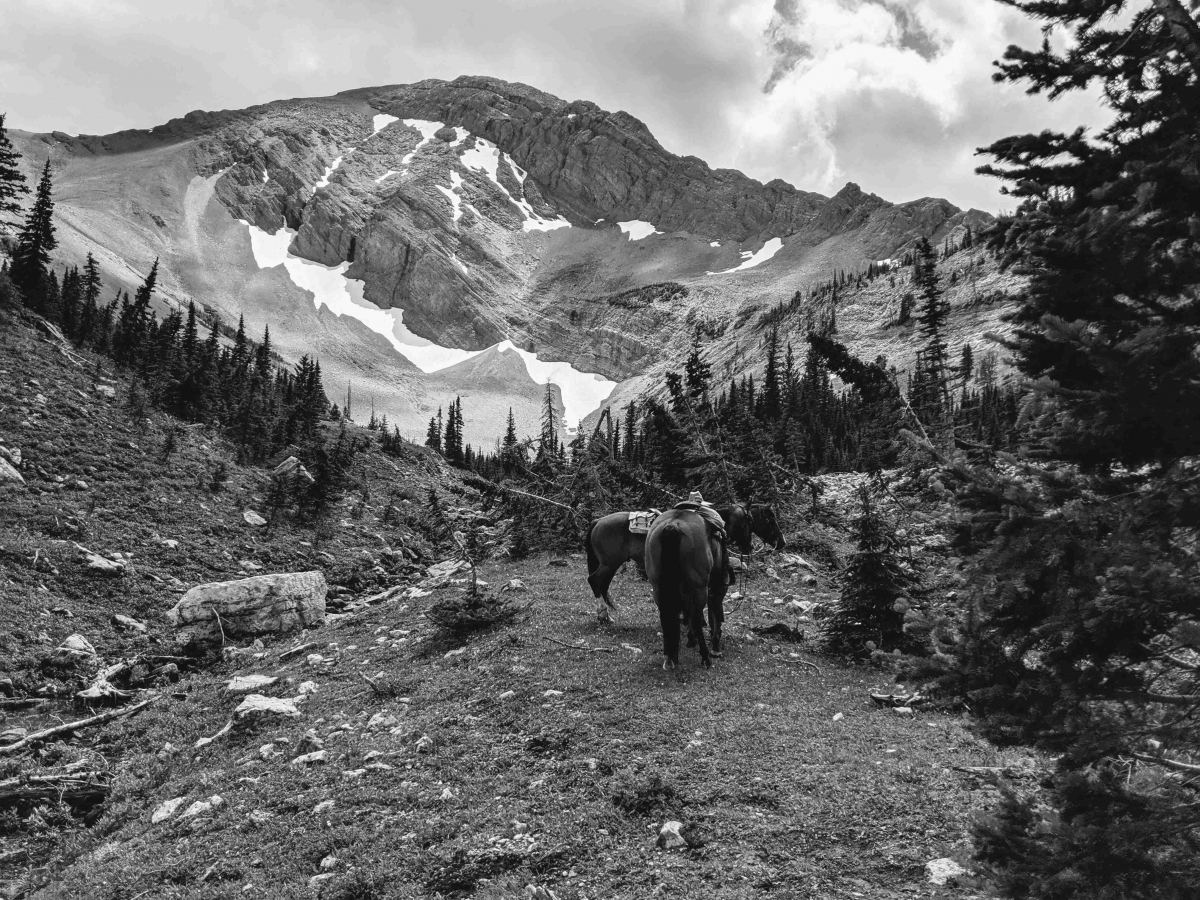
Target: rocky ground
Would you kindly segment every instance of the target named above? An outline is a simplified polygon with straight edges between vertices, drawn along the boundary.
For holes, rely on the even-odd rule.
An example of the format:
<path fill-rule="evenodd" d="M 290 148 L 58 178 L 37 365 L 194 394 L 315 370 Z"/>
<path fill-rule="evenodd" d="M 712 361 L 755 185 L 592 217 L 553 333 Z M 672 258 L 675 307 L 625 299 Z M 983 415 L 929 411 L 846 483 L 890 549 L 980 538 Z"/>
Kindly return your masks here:
<path fill-rule="evenodd" d="M 814 648 L 822 611 L 834 600 L 856 476 L 829 476 L 816 515 L 791 510 L 788 553 L 756 556 L 728 601 L 728 653 L 709 671 L 687 650 L 678 673 L 664 674 L 649 589 L 630 572 L 613 584 L 621 611 L 617 625 L 597 624 L 581 557 L 485 562 L 478 575 L 512 614 L 504 623 L 464 638 L 435 625 L 436 611 L 466 595 L 466 571 L 432 567 L 437 557 L 405 511 L 435 486 L 460 509 L 473 510 L 478 498 L 422 449 L 395 460 L 373 452 L 360 459 L 359 481 L 328 528 L 317 532 L 284 516 L 262 526 L 247 511 L 268 517 L 269 468 L 236 466 L 222 441 L 200 430 L 186 431 L 169 459 L 162 452 L 169 420 L 131 416 L 124 379 L 90 359 L 72 365 L 49 339 L 21 327 L 0 332 L 0 441 L 15 466 L 0 500 L 0 692 L 0 821 L 0 890 L 12 897 L 294 897 L 367 898 L 434 896 L 574 898 L 673 895 L 858 897 L 981 896 L 987 888 L 964 874 L 935 885 L 929 863 L 972 867 L 968 831 L 972 816 L 993 800 L 996 771 L 1032 772 L 1033 760 L 997 751 L 973 736 L 959 715 L 878 705 L 869 694 L 901 690 L 886 671 L 822 657 Z M 218 640 L 206 655 L 184 652 L 168 614 L 190 587 L 244 576 L 314 571 L 329 585 L 322 624 L 285 634 Z M 931 591 L 943 598 L 959 581 L 933 520 L 911 515 L 907 523 L 929 563 Z M 12 747 L 32 733 L 109 710 L 119 718 Z M 74 695 L 104 672 L 130 696 L 80 702 Z"/>

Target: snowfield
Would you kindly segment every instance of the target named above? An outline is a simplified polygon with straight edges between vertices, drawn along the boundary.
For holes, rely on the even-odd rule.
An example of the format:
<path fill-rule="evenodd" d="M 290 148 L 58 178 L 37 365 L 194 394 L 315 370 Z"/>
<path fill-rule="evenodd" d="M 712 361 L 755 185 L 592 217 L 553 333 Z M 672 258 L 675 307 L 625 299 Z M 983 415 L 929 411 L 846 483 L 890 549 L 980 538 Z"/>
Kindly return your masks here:
<path fill-rule="evenodd" d="M 398 117 L 383 113 L 373 116 L 373 129 L 372 136 L 377 134 L 393 122 L 399 121 Z"/>
<path fill-rule="evenodd" d="M 456 225 L 462 215 L 462 201 L 461 196 L 458 192 L 463 183 L 462 177 L 456 172 L 450 172 L 451 188 L 446 188 L 440 185 L 435 185 L 436 189 L 448 198 L 452 206 L 452 220 Z"/>
<path fill-rule="evenodd" d="M 633 241 L 641 240 L 655 234 L 661 234 L 652 223 L 639 220 L 631 220 L 626 222 L 617 222 L 621 232 L 628 234 L 628 240 Z"/>
<path fill-rule="evenodd" d="M 248 228 L 252 251 L 256 264 L 262 269 L 283 265 L 295 286 L 311 293 L 317 310 L 323 305 L 337 316 L 350 316 L 387 339 L 398 352 L 428 374 L 467 360 L 485 351 L 473 351 L 440 346 L 411 332 L 403 323 L 403 311 L 399 309 L 380 309 L 364 299 L 362 280 L 347 278 L 348 261 L 331 268 L 296 256 L 288 251 L 296 231 L 284 227 L 271 234 L 243 220 L 238 220 Z M 600 406 L 617 385 L 597 374 L 578 371 L 567 362 L 543 362 L 533 353 L 518 348 L 508 339 L 495 345 L 500 353 L 515 352 L 520 356 L 531 379 L 538 384 L 554 383 L 561 389 L 566 419 L 571 432 L 585 416 Z M 466 275 L 467 268 L 452 254 L 451 262 Z"/>
<path fill-rule="evenodd" d="M 778 238 L 772 238 L 766 242 L 758 252 L 740 251 L 743 261 L 736 267 L 718 272 L 709 272 L 710 275 L 717 275 L 734 273 L 755 267 L 771 259 L 782 247 L 782 240 Z"/>

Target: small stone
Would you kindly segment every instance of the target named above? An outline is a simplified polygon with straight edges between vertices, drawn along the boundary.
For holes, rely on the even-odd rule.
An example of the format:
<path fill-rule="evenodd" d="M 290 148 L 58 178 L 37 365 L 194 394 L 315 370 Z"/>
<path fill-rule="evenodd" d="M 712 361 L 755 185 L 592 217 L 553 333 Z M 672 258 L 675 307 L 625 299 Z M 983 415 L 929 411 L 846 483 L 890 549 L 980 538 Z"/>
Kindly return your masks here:
<path fill-rule="evenodd" d="M 261 746 L 258 752 L 259 756 L 264 760 L 269 759 L 279 754 L 279 751 L 273 743 L 269 743 Z"/>
<path fill-rule="evenodd" d="M 250 821 L 255 824 L 260 825 L 264 824 L 275 817 L 275 814 L 265 809 L 254 809 L 249 815 Z M 261 865 L 261 859 L 258 864 Z M 251 864 L 254 865 L 253 861 Z"/>
<path fill-rule="evenodd" d="M 306 659 L 306 665 L 311 666 L 317 666 L 325 662 L 325 658 L 320 654 L 315 653 L 307 655 Z"/>
<path fill-rule="evenodd" d="M 249 694 L 235 711 L 234 716 L 240 723 L 252 719 L 260 719 L 277 716 L 292 718 L 300 718 L 300 712 L 291 700 L 268 697 L 260 694 Z"/>
<path fill-rule="evenodd" d="M 564 696 L 563 691 L 555 690 L 551 689 L 544 692 L 543 696 L 548 699 L 560 698 Z"/>
<path fill-rule="evenodd" d="M 309 680 L 301 683 L 298 687 L 298 694 L 301 696 L 305 696 L 314 693 L 318 690 L 318 684 L 313 681 Z"/>
<path fill-rule="evenodd" d="M 185 796 L 173 799 L 167 800 L 162 803 L 156 808 L 151 817 L 151 824 L 157 824 L 172 817 L 178 809 L 185 801 Z"/>
<path fill-rule="evenodd" d="M 687 847 L 687 842 L 682 833 L 684 827 L 682 823 L 672 820 L 663 824 L 659 831 L 657 844 L 661 849 L 668 850 L 679 849 Z"/>
<path fill-rule="evenodd" d="M 514 690 L 509 690 L 502 693 L 498 696 L 498 700 L 502 701 L 506 701 L 512 699 L 516 696 Z"/>
<path fill-rule="evenodd" d="M 291 761 L 291 765 L 296 766 L 302 766 L 327 763 L 328 752 L 324 750 L 319 750 L 296 757 Z"/>
<path fill-rule="evenodd" d="M 952 879 L 967 873 L 964 868 L 951 858 L 940 858 L 928 862 L 925 867 L 928 882 L 937 885 L 942 886 Z"/>
<path fill-rule="evenodd" d="M 392 728 L 399 724 L 399 720 L 393 715 L 382 712 L 373 715 L 367 723 L 367 728 Z"/>
<path fill-rule="evenodd" d="M 237 675 L 231 679 L 226 686 L 226 692 L 232 694 L 245 694 L 258 691 L 263 688 L 271 686 L 278 682 L 278 677 L 259 674 Z"/>
<path fill-rule="evenodd" d="M 161 542 L 161 546 L 167 549 L 172 550 L 178 549 L 180 545 L 180 541 L 173 539 L 166 539 Z"/>
<path fill-rule="evenodd" d="M 906 706 L 892 707 L 892 712 L 902 717 L 910 717 L 914 716 L 915 712 L 913 708 Z"/>
<path fill-rule="evenodd" d="M 501 587 L 501 592 L 523 592 L 527 590 L 525 583 L 519 579 L 512 579 Z"/>
<path fill-rule="evenodd" d="M 76 633 L 71 635 L 65 639 L 59 649 L 77 655 L 96 656 L 96 651 L 94 646 L 81 635 Z"/>
<path fill-rule="evenodd" d="M 255 511 L 247 509 L 243 513 L 243 518 L 246 523 L 253 527 L 260 527 L 268 525 L 267 520 Z"/>
<path fill-rule="evenodd" d="M 322 801 L 315 805 L 312 811 L 313 814 L 319 814 L 333 808 L 335 804 L 335 801 L 331 799 Z"/>
<path fill-rule="evenodd" d="M 324 882 L 336 877 L 336 873 L 328 872 L 312 876 L 309 880 L 309 886 L 314 887 L 318 886 Z"/>
<path fill-rule="evenodd" d="M 440 795 L 440 799 L 443 801 L 448 801 L 454 799 L 454 795 L 452 790 L 446 786 Z"/>
<path fill-rule="evenodd" d="M 418 753 L 430 753 L 433 751 L 434 745 L 432 738 L 427 735 L 423 735 L 416 743 L 415 748 Z"/>
<path fill-rule="evenodd" d="M 223 805 L 225 801 L 218 795 L 214 795 L 206 801 L 196 801 L 183 812 L 180 817 L 181 820 L 209 813 Z"/>
<path fill-rule="evenodd" d="M 148 627 L 143 623 L 123 614 L 116 614 L 111 618 L 111 623 L 115 626 L 124 630 L 145 633 Z"/>
<path fill-rule="evenodd" d="M 839 712 L 833 716 L 832 720 L 836 722 L 841 721 L 844 717 L 843 713 Z"/>
<path fill-rule="evenodd" d="M 322 859 L 319 865 L 324 872 L 336 868 L 339 863 L 339 859 L 334 855 L 331 854 Z"/>

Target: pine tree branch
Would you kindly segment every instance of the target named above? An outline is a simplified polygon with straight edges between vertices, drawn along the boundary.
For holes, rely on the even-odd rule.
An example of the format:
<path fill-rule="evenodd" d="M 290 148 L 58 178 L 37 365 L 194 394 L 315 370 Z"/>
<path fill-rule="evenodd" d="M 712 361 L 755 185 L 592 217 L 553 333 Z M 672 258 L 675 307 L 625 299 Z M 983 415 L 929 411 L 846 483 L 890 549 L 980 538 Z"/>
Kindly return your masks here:
<path fill-rule="evenodd" d="M 133 715 L 155 702 L 159 698 L 156 696 L 129 707 L 111 710 L 95 716 L 53 727 L 28 735 L 17 742 L 0 747 L 0 756 L 10 755 L 24 750 L 34 743 L 89 727 L 105 723 L 111 720 Z"/>
<path fill-rule="evenodd" d="M 1150 0 L 1162 17 L 1171 33 L 1179 50 L 1189 61 L 1197 77 L 1200 78 L 1200 27 L 1178 0 Z"/>

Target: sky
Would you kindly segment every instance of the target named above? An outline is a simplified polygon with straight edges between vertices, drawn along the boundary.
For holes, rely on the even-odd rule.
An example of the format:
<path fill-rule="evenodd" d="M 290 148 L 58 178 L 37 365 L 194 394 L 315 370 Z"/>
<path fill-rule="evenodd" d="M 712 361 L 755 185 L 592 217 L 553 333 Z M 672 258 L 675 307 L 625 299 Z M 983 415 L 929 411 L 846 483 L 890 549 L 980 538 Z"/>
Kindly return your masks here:
<path fill-rule="evenodd" d="M 3 0 L 4 35 L 0 63 L 0 107 L 11 129 L 97 134 L 153 126 L 196 109 L 234 109 L 283 98 L 326 95 L 357 87 L 484 74 L 530 84 L 568 100 L 584 99 L 638 116 L 670 152 L 701 157 L 714 167 L 736 168 L 764 182 L 779 177 L 802 189 L 832 194 L 849 181 L 896 203 L 933 195 L 993 213 L 1013 208 L 994 180 L 975 175 L 976 149 L 1010 134 L 1104 123 L 1096 97 L 1075 93 L 1051 102 L 991 81 L 992 64 L 1012 42 L 1031 47 L 1042 41 L 1038 26 L 994 0 L 441 0 L 206 0 Z"/>

